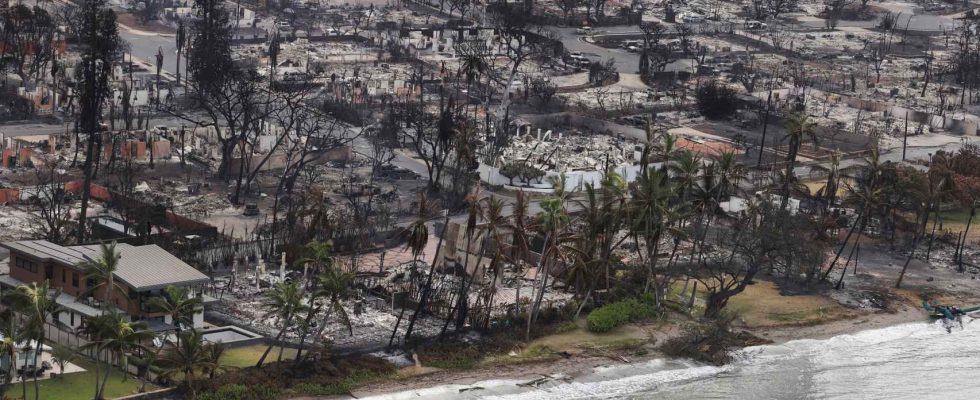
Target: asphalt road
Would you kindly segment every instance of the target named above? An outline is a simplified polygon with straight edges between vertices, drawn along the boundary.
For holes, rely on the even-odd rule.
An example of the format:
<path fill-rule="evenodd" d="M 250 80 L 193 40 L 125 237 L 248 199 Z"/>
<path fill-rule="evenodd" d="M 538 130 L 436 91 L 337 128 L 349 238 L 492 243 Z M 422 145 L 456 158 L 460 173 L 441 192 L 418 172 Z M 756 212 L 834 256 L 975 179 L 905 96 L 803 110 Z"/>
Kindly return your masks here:
<path fill-rule="evenodd" d="M 639 54 L 629 52 L 623 49 L 611 49 L 596 45 L 582 40 L 583 36 L 575 33 L 576 28 L 552 28 L 568 52 L 579 52 L 593 60 L 603 61 L 614 58 L 614 64 L 620 73 L 637 73 L 639 66 Z M 604 34 L 637 33 L 637 28 L 633 26 L 600 27 L 599 32 Z M 692 71 L 692 62 L 688 59 L 680 59 L 666 66 L 666 71 Z"/>
<path fill-rule="evenodd" d="M 62 133 L 66 132 L 66 126 L 59 124 L 24 123 L 18 124 L 0 125 L 0 133 L 2 133 L 4 137 L 16 137 L 40 135 L 62 134 Z"/>
<path fill-rule="evenodd" d="M 130 45 L 130 49 L 129 53 L 134 57 L 149 63 L 151 65 L 155 65 L 155 58 L 157 53 L 162 49 L 164 56 L 164 63 L 163 70 L 171 75 L 176 73 L 177 62 L 176 47 L 174 35 L 165 35 L 136 31 L 120 26 L 119 32 L 121 37 Z M 181 62 L 184 61 L 182 56 Z M 183 67 L 179 68 L 183 71 Z"/>

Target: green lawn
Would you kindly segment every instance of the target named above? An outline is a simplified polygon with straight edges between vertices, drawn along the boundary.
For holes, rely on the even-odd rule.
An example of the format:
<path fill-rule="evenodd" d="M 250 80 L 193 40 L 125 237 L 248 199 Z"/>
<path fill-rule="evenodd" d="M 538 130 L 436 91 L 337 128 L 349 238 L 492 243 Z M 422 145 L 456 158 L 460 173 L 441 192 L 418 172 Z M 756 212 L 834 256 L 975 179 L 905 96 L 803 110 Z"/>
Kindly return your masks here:
<path fill-rule="evenodd" d="M 942 229 L 958 234 L 964 230 L 969 219 L 970 213 L 970 208 L 959 208 L 961 209 L 950 210 L 941 212 L 943 225 Z M 968 235 L 968 239 L 970 242 L 980 240 L 980 214 L 979 211 L 977 216 L 975 216 Z M 928 232 L 931 232 L 934 219 L 931 215 L 927 227 Z"/>
<path fill-rule="evenodd" d="M 47 379 L 39 381 L 41 399 L 74 400 L 91 400 L 95 391 L 95 366 L 93 361 L 85 358 L 78 358 L 74 363 L 85 369 L 85 372 L 70 373 L 55 379 Z M 267 347 L 263 345 L 253 345 L 227 349 L 221 360 L 223 365 L 235 367 L 247 367 L 255 365 Z M 117 369 L 113 369 L 110 373 L 105 392 L 106 397 L 110 399 L 124 396 L 136 393 L 140 385 L 140 381 L 132 376 L 128 376 L 123 380 L 124 374 Z M 17 382 L 8 389 L 6 395 L 13 399 L 20 399 L 22 392 L 21 384 Z M 293 348 L 285 348 L 283 355 L 283 360 L 294 359 L 297 350 Z M 27 380 L 27 399 L 34 399 L 33 381 Z M 275 347 L 267 358 L 267 362 L 274 362 L 278 356 L 279 348 Z M 154 390 L 155 386 L 147 385 L 147 390 Z"/>
<path fill-rule="evenodd" d="M 970 213 L 970 208 L 962 208 L 958 209 L 943 211 L 939 211 L 942 216 L 944 224 L 951 223 L 957 223 L 965 225 L 969 219 Z M 979 222 L 978 217 L 974 217 L 974 222 Z M 933 220 L 930 218 L 930 222 Z"/>
<path fill-rule="evenodd" d="M 227 349 L 221 358 L 221 364 L 226 366 L 242 368 L 247 367 L 254 366 L 261 357 L 267 346 L 259 344 L 255 345 L 231 348 Z M 293 348 L 285 348 L 283 352 L 283 360 L 290 360 L 294 358 L 297 350 Z M 279 351 L 279 347 L 274 347 L 267 357 L 266 362 L 274 362 L 278 357 Z"/>
<path fill-rule="evenodd" d="M 87 371 L 67 374 L 54 379 L 47 379 L 39 381 L 41 399 L 76 400 L 91 400 L 95 392 L 95 364 L 89 359 L 79 358 L 73 362 Z M 106 385 L 105 396 L 110 399 L 124 396 L 136 393 L 140 385 L 140 381 L 134 377 L 128 375 L 124 381 L 124 374 L 117 369 L 110 371 L 109 379 Z M 17 382 L 8 389 L 6 395 L 15 399 L 20 397 L 22 393 L 21 383 Z M 27 399 L 34 399 L 34 390 L 33 381 L 27 380 Z M 147 385 L 147 391 L 155 389 L 153 385 Z"/>

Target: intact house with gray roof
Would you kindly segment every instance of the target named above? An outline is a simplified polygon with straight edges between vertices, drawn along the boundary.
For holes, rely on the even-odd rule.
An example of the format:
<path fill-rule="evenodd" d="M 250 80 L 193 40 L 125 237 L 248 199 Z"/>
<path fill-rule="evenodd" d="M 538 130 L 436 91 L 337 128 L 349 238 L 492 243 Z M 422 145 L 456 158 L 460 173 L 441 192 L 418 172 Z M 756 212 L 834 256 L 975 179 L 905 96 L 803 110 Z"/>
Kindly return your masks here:
<path fill-rule="evenodd" d="M 56 324 L 73 329 L 77 328 L 85 317 L 99 315 L 106 288 L 98 286 L 99 282 L 86 280 L 85 263 L 100 258 L 101 250 L 99 245 L 64 246 L 41 240 L 1 242 L 0 247 L 10 250 L 9 273 L 0 275 L 0 290 L 10 290 L 21 284 L 40 283 L 48 279 L 52 288 L 61 289 L 62 293 L 57 300 L 64 310 L 58 314 Z M 170 316 L 153 306 L 151 299 L 165 295 L 165 289 L 169 286 L 190 288 L 191 295 L 199 296 L 206 301 L 212 298 L 204 296 L 204 289 L 209 280 L 207 276 L 156 245 L 135 246 L 121 243 L 115 247 L 120 256 L 117 269 L 114 275 L 116 283 L 122 288 L 111 291 L 110 304 L 134 320 L 145 321 L 154 331 L 164 331 L 176 329 Z M 202 327 L 204 323 L 202 310 L 193 316 L 194 327 Z"/>

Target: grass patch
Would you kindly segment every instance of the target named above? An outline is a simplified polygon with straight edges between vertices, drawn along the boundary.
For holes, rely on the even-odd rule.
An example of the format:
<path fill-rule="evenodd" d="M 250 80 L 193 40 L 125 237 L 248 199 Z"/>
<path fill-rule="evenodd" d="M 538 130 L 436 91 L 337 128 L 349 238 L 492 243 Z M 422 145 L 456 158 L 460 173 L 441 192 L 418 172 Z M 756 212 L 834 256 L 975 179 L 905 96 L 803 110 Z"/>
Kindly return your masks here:
<path fill-rule="evenodd" d="M 944 224 L 960 224 L 964 225 L 968 222 L 970 214 L 970 208 L 961 208 L 959 209 L 950 210 L 944 211 L 940 211 L 940 215 L 942 216 L 942 221 Z M 930 217 L 930 223 L 934 218 L 935 217 Z M 974 216 L 975 222 L 976 222 L 977 218 L 978 217 Z"/>
<path fill-rule="evenodd" d="M 585 343 L 580 346 L 586 353 L 603 356 L 611 356 L 612 353 L 621 352 L 629 352 L 635 354 L 643 354 L 647 352 L 643 349 L 644 345 L 648 343 L 648 340 L 633 338 L 622 338 L 624 339 L 611 340 L 600 342 L 595 342 Z"/>
<path fill-rule="evenodd" d="M 53 379 L 47 379 L 39 381 L 41 399 L 75 400 L 91 400 L 95 392 L 96 373 L 94 361 L 80 357 L 72 362 L 87 371 L 66 374 Z M 116 368 L 111 371 L 105 389 L 106 398 L 111 399 L 137 393 L 141 382 L 134 377 L 124 374 Z M 19 397 L 23 393 L 19 382 L 11 385 L 7 391 L 8 396 Z M 27 386 L 27 398 L 34 399 L 34 382 L 28 379 Z M 146 390 L 150 391 L 157 388 L 151 384 L 147 384 Z"/>
<path fill-rule="evenodd" d="M 608 349 L 620 347 L 637 343 L 646 343 L 650 341 L 651 335 L 646 328 L 633 324 L 624 325 L 604 333 L 596 333 L 588 331 L 585 327 L 586 322 L 583 318 L 573 322 L 575 329 L 542 337 L 531 342 L 527 348 L 542 347 L 558 351 L 579 352 L 583 350 Z"/>
<path fill-rule="evenodd" d="M 433 349 L 424 353 L 425 355 L 420 354 L 420 360 L 424 366 L 442 369 L 457 370 L 466 370 L 475 368 L 481 361 L 485 355 L 478 347 L 461 345 L 460 347 L 448 347 L 437 349 Z"/>
<path fill-rule="evenodd" d="M 480 366 L 509 365 L 516 365 L 526 363 L 543 361 L 556 359 L 560 357 L 557 351 L 547 346 L 541 345 L 533 345 L 513 355 L 509 354 L 497 354 L 488 356 L 480 362 Z"/>
<path fill-rule="evenodd" d="M 672 301 L 665 302 L 664 307 L 682 314 L 701 315 L 705 307 L 706 299 L 706 293 L 700 283 L 695 289 L 695 281 L 692 280 L 686 283 L 679 281 L 674 282 L 667 287 L 665 298 Z M 691 292 L 696 289 L 693 307 L 689 310 L 687 306 L 691 301 Z"/>
<path fill-rule="evenodd" d="M 233 367 L 242 368 L 254 366 L 268 347 L 264 345 L 256 344 L 256 345 L 228 348 L 222 356 L 220 360 L 223 365 Z M 283 360 L 293 360 L 297 352 L 296 348 L 285 348 L 283 354 Z M 279 351 L 279 347 L 274 347 L 266 358 L 266 362 L 274 362 L 278 357 Z"/>
<path fill-rule="evenodd" d="M 965 229 L 970 215 L 970 208 L 961 208 L 956 210 L 941 211 L 940 214 L 942 217 L 942 230 L 958 234 Z M 973 241 L 980 240 L 980 230 L 976 229 L 976 224 L 980 222 L 980 211 L 974 218 L 973 225 L 968 233 L 967 237 L 968 241 Z M 928 232 L 932 233 L 932 226 L 935 219 L 934 214 L 931 214 L 927 225 Z M 937 237 L 940 237 L 940 231 L 937 229 Z"/>
<path fill-rule="evenodd" d="M 745 291 L 731 298 L 726 310 L 737 314 L 747 327 L 794 326 L 813 325 L 844 318 L 849 315 L 846 309 L 833 300 L 819 295 L 797 295 L 789 296 L 781 294 L 774 283 L 767 281 L 756 281 L 756 283 L 748 286 Z"/>

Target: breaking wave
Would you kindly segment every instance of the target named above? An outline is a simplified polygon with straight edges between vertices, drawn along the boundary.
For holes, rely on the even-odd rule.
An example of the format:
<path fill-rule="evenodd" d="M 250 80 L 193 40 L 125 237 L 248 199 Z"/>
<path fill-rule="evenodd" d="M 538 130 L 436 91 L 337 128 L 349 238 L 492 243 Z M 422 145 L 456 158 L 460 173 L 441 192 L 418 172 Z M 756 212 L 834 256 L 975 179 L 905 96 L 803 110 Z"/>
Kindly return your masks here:
<path fill-rule="evenodd" d="M 939 322 L 907 324 L 849 334 L 822 340 L 795 340 L 783 344 L 748 347 L 737 352 L 735 362 L 720 368 L 681 360 L 652 360 L 644 363 L 613 365 L 596 368 L 593 372 L 570 381 L 559 379 L 490 380 L 469 385 L 447 385 L 375 397 L 371 399 L 485 399 L 489 400 L 670 399 L 980 399 L 980 327 L 980 323 L 967 318 L 962 329 L 956 327 L 948 334 Z"/>

